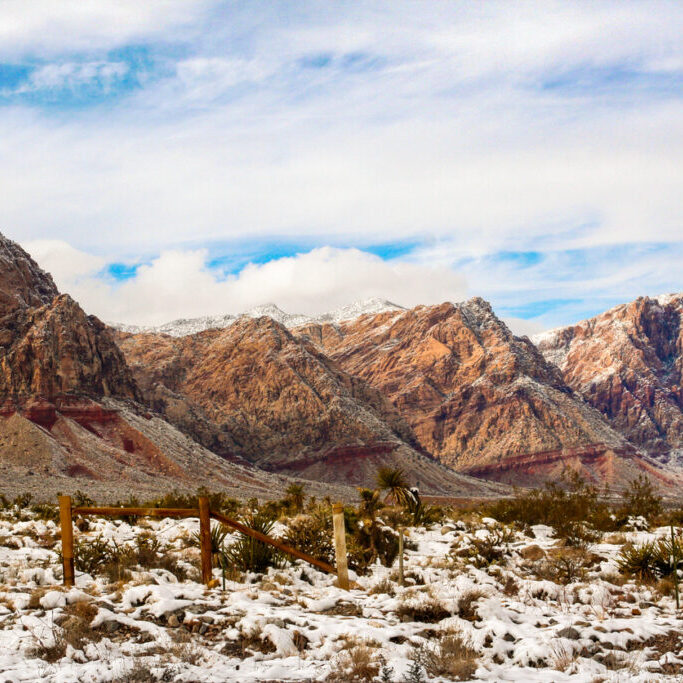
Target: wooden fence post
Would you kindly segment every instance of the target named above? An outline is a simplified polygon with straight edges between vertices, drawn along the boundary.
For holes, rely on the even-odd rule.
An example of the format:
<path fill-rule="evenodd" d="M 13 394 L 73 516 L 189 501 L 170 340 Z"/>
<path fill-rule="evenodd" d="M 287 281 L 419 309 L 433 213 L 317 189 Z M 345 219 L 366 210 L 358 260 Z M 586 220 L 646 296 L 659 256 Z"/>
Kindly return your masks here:
<path fill-rule="evenodd" d="M 59 496 L 60 519 L 63 569 L 63 582 L 65 586 L 70 587 L 74 585 L 74 562 L 73 539 L 72 506 L 70 496 Z"/>
<path fill-rule="evenodd" d="M 212 578 L 212 562 L 211 543 L 210 514 L 209 501 L 207 497 L 199 497 L 200 544 L 201 556 L 201 565 L 202 583 L 208 585 Z"/>
<path fill-rule="evenodd" d="M 399 585 L 404 587 L 404 529 L 401 525 L 399 528 L 399 568 Z"/>
<path fill-rule="evenodd" d="M 343 506 L 340 502 L 333 505 L 333 515 L 334 537 L 336 562 L 338 581 L 338 586 L 345 590 L 349 590 L 349 584 L 347 558 Z"/>

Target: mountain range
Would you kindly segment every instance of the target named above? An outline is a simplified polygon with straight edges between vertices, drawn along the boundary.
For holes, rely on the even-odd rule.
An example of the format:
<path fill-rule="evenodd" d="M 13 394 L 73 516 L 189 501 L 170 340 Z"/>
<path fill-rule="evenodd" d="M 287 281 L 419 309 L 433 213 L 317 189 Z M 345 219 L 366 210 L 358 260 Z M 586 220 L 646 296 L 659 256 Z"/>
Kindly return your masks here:
<path fill-rule="evenodd" d="M 557 477 L 569 466 L 596 483 L 619 487 L 642 472 L 664 491 L 676 495 L 683 480 L 678 464 L 683 444 L 683 327 L 683 295 L 638 299 L 586 321 L 530 339 L 514 335 L 483 299 L 406 309 L 378 298 L 318 316 L 290 315 L 271 305 L 244 314 L 181 320 L 151 329 L 107 325 L 87 314 L 18 246 L 0 235 L 0 470 L 6 488 L 56 491 L 79 486 L 111 498 L 123 491 L 156 491 L 172 486 L 224 488 L 239 496 L 275 496 L 294 478 L 307 480 L 310 491 L 347 497 L 351 486 L 371 486 L 379 466 L 400 467 L 424 492 L 441 496 L 495 496 L 509 492 L 508 484 L 532 486 Z"/>

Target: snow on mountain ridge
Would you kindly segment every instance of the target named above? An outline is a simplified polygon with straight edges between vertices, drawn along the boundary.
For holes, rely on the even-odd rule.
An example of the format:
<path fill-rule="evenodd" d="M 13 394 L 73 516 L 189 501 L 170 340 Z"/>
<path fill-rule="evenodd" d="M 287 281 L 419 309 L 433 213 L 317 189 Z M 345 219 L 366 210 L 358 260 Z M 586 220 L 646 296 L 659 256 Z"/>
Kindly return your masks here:
<path fill-rule="evenodd" d="M 253 308 L 241 314 L 229 314 L 178 319 L 159 326 L 141 326 L 110 323 L 111 327 L 128 333 L 155 333 L 178 337 L 186 336 L 210 329 L 226 328 L 242 318 L 255 318 L 267 316 L 290 329 L 308 324 L 338 323 L 368 314 L 377 314 L 389 311 L 402 311 L 407 309 L 387 300 L 376 297 L 345 305 L 337 309 L 318 315 L 294 314 L 287 313 L 271 302 Z"/>

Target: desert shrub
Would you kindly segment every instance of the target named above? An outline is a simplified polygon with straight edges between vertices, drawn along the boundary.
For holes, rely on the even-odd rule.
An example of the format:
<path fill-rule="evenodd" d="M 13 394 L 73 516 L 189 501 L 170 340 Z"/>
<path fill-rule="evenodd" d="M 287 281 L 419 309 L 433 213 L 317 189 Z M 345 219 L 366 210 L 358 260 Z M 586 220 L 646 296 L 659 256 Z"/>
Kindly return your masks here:
<path fill-rule="evenodd" d="M 592 563 L 592 556 L 583 549 L 574 547 L 565 547 L 556 550 L 536 566 L 536 575 L 540 578 L 564 585 L 585 579 L 587 569 Z"/>
<path fill-rule="evenodd" d="M 621 510 L 622 515 L 636 517 L 641 516 L 649 521 L 661 513 L 662 507 L 662 498 L 656 494 L 655 490 L 647 477 L 641 474 L 640 476 L 630 482 L 628 487 L 623 494 L 623 503 Z"/>
<path fill-rule="evenodd" d="M 306 496 L 305 491 L 305 485 L 294 482 L 287 487 L 285 494 L 285 500 L 290 511 L 295 514 L 300 514 L 303 510 Z"/>
<path fill-rule="evenodd" d="M 356 527 L 347 538 L 347 551 L 349 566 L 360 574 L 364 574 L 370 565 L 374 564 L 378 558 L 384 566 L 391 566 L 398 555 L 399 542 L 397 533 L 379 520 L 370 521 L 366 520 L 358 523 Z"/>
<path fill-rule="evenodd" d="M 95 500 L 79 489 L 73 495 L 73 505 L 76 507 L 91 507 L 95 505 Z"/>
<path fill-rule="evenodd" d="M 581 528 L 576 524 L 587 525 L 602 531 L 616 530 L 619 522 L 601 496 L 599 490 L 588 484 L 575 473 L 567 473 L 561 483 L 549 482 L 541 489 L 519 492 L 512 498 L 498 500 L 487 508 L 486 513 L 503 522 L 510 523 L 517 522 L 526 527 L 536 524 L 544 524 L 554 527 L 558 537 L 582 544 L 585 539 L 585 534 L 590 527 Z"/>
<path fill-rule="evenodd" d="M 412 590 L 405 593 L 401 596 L 399 605 L 396 611 L 397 616 L 403 621 L 408 621 L 430 623 L 436 623 L 452 615 L 443 603 L 433 596 L 429 591 L 419 590 Z"/>
<path fill-rule="evenodd" d="M 310 514 L 300 515 L 288 521 L 286 533 L 283 540 L 289 545 L 325 562 L 333 563 L 335 555 L 333 537 L 332 518 L 328 511 L 323 508 L 318 508 Z"/>
<path fill-rule="evenodd" d="M 38 518 L 47 521 L 51 520 L 56 522 L 59 518 L 59 510 L 58 506 L 47 504 L 36 504 L 31 507 L 31 511 L 35 513 Z"/>
<path fill-rule="evenodd" d="M 198 500 L 200 496 L 206 496 L 209 500 L 209 505 L 212 510 L 221 512 L 228 515 L 236 513 L 240 508 L 240 502 L 233 498 L 222 492 L 212 492 L 204 487 L 199 487 L 196 493 L 184 493 L 175 489 L 158 498 L 145 502 L 142 507 L 169 508 L 197 508 L 199 504 Z M 140 505 L 139 501 L 135 498 L 131 498 L 124 503 L 116 503 L 125 507 L 136 507 Z"/>
<path fill-rule="evenodd" d="M 262 572 L 271 567 L 279 567 L 285 562 L 281 553 L 274 547 L 240 532 L 237 539 L 221 553 L 221 563 L 228 568 L 234 568 L 240 571 Z M 265 535 L 269 535 L 274 525 L 274 521 L 260 512 L 249 511 L 242 516 L 239 521 L 246 526 Z"/>
<path fill-rule="evenodd" d="M 651 582 L 655 580 L 656 574 L 656 568 L 655 559 L 657 552 L 656 543 L 647 543 L 639 546 L 628 544 L 623 547 L 617 559 L 617 563 L 620 571 L 632 575 L 642 582 Z"/>
<path fill-rule="evenodd" d="M 381 492 L 386 492 L 386 500 L 392 500 L 396 504 L 406 506 L 408 498 L 413 498 L 414 496 L 410 489 L 407 478 L 403 470 L 399 468 L 384 467 L 380 467 L 376 474 L 377 484 L 377 489 Z"/>
<path fill-rule="evenodd" d="M 419 495 L 414 494 L 405 498 L 404 508 L 408 515 L 411 526 L 428 526 L 438 522 L 443 519 L 444 513 L 442 508 L 438 506 L 431 506 L 426 504 L 420 499 Z"/>
<path fill-rule="evenodd" d="M 102 567 L 112 560 L 113 545 L 105 539 L 100 534 L 96 537 L 91 539 L 78 539 L 74 544 L 74 565 L 76 570 L 92 575 L 97 573 Z M 61 559 L 61 550 L 60 552 L 60 561 Z"/>
<path fill-rule="evenodd" d="M 393 582 L 386 577 L 379 582 L 373 585 L 368 592 L 369 595 L 384 594 L 388 595 L 393 597 L 396 592 L 396 588 Z"/>
<path fill-rule="evenodd" d="M 468 558 L 477 568 L 487 567 L 495 563 L 501 563 L 510 551 L 510 545 L 515 539 L 514 531 L 508 528 L 499 526 L 494 528 L 488 529 L 486 535 L 481 537 L 475 536 L 470 537 L 470 545 L 463 549 L 461 556 Z"/>

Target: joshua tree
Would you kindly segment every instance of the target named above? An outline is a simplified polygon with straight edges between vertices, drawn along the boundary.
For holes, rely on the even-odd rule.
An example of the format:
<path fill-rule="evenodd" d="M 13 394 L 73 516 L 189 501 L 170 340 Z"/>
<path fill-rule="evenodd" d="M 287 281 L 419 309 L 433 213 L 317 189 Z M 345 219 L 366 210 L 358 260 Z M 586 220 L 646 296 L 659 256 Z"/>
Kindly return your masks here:
<path fill-rule="evenodd" d="M 367 518 L 374 522 L 378 511 L 383 505 L 380 499 L 380 494 L 379 490 L 375 490 L 364 488 L 358 488 L 360 500 L 359 512 L 362 516 Z"/>

